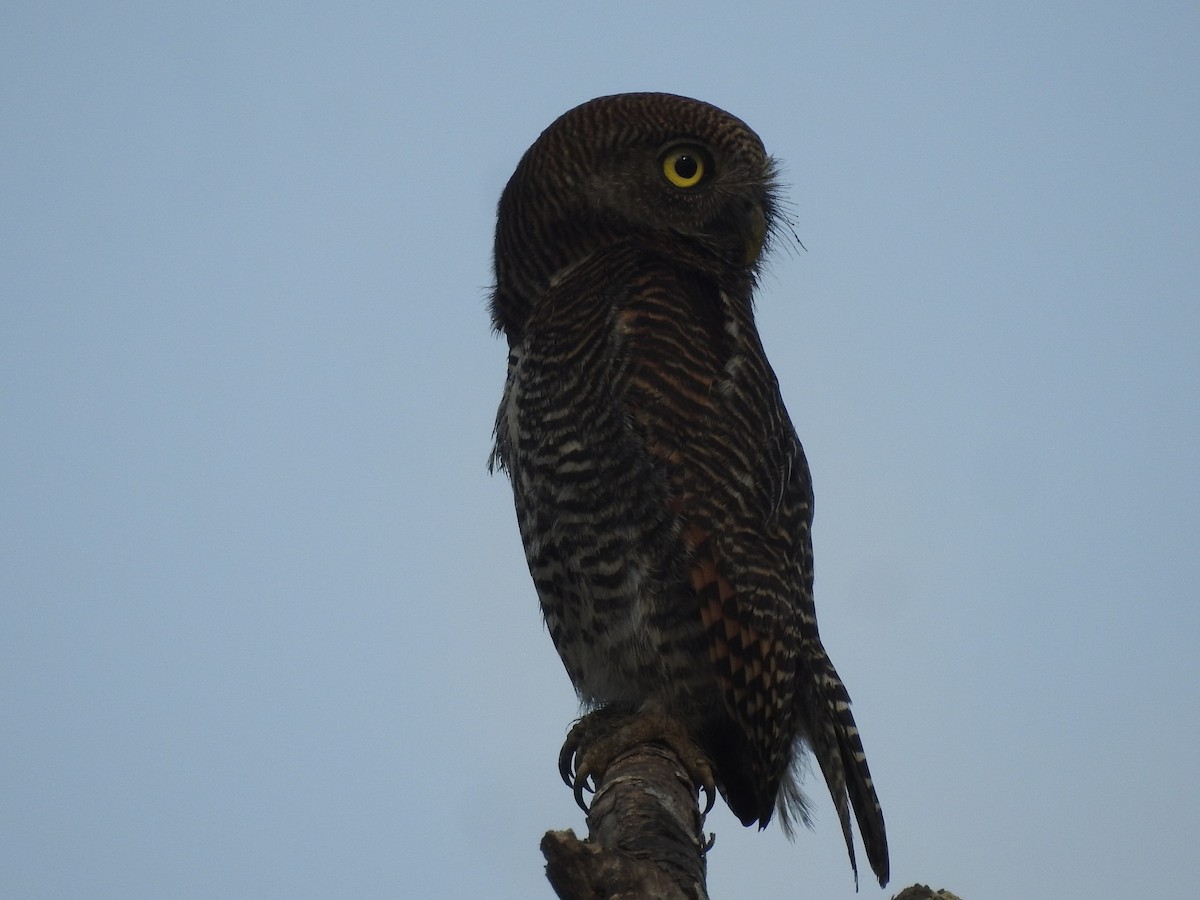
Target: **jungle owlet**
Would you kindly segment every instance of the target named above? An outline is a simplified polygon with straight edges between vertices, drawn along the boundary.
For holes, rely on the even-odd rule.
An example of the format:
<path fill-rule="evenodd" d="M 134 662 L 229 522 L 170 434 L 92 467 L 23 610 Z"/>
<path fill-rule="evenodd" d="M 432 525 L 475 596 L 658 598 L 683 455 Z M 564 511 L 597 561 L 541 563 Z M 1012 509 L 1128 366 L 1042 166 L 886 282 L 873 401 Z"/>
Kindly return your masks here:
<path fill-rule="evenodd" d="M 668 94 L 642 93 L 602 97 L 570 110 L 547 128 L 520 161 L 499 202 L 494 254 L 493 322 L 509 341 L 507 381 L 497 419 L 494 458 L 510 475 L 522 539 L 548 629 L 579 696 L 591 708 L 651 710 L 672 716 L 711 761 L 720 792 L 743 823 L 765 826 L 777 808 L 786 827 L 806 814 L 795 771 L 805 748 L 814 754 L 830 790 L 854 866 L 849 809 L 855 813 L 870 863 L 882 886 L 889 875 L 884 823 L 845 688 L 822 645 L 815 616 L 810 526 L 813 500 L 808 466 L 756 331 L 751 301 L 763 249 L 777 222 L 775 167 L 757 135 L 738 119 L 706 103 Z"/>

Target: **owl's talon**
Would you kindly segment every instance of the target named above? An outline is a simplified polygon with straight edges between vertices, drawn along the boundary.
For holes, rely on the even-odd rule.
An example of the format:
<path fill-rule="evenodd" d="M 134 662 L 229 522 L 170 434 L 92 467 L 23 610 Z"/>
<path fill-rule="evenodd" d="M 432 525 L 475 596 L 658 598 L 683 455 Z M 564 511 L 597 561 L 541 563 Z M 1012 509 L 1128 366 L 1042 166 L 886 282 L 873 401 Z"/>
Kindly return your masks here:
<path fill-rule="evenodd" d="M 684 734 L 682 741 L 679 734 L 669 734 L 659 739 L 673 750 L 682 764 L 688 779 L 706 799 L 701 814 L 702 818 L 707 816 L 714 807 L 717 794 L 716 780 L 710 763 L 706 755 Z"/>
<path fill-rule="evenodd" d="M 703 817 L 714 808 L 717 794 L 716 782 L 711 763 L 682 725 L 674 719 L 650 713 L 632 713 L 625 710 L 602 708 L 585 716 L 573 725 L 560 751 L 558 762 L 560 775 L 571 790 L 577 803 L 584 812 L 590 811 L 583 794 L 597 791 L 611 762 L 637 744 L 657 743 L 672 751 L 682 765 L 684 777 L 704 795 Z"/>
<path fill-rule="evenodd" d="M 560 751 L 558 761 L 558 767 L 561 778 L 566 785 L 573 788 L 575 780 L 575 767 L 574 763 L 577 743 L 572 740 L 578 722 L 569 734 Z"/>
<path fill-rule="evenodd" d="M 603 733 L 616 714 L 607 709 L 601 709 L 584 716 L 572 726 L 559 753 L 558 765 L 560 775 L 567 786 L 571 788 L 577 803 L 585 813 L 589 809 L 583 795 L 586 790 L 595 793 L 609 759 L 603 759 L 603 766 L 594 767 L 592 763 L 592 750 L 598 732 Z"/>
<path fill-rule="evenodd" d="M 589 776 L 585 774 L 577 777 L 572 788 L 573 794 L 577 804 L 584 813 L 589 812 L 589 807 L 584 797 L 584 792 L 589 790 L 594 794 L 596 788 L 588 786 L 587 781 Z"/>

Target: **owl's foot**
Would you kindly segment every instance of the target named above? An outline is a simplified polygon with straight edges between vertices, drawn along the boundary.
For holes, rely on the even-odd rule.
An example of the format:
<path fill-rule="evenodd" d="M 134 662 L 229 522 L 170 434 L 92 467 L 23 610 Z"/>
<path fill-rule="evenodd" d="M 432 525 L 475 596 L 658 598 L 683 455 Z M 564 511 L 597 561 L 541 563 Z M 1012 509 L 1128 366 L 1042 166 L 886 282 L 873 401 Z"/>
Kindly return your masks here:
<path fill-rule="evenodd" d="M 635 712 L 605 707 L 587 714 L 572 727 L 559 754 L 559 771 L 566 785 L 572 788 L 577 803 L 586 813 L 589 809 L 583 798 L 583 790 L 597 790 L 609 766 L 620 756 L 640 744 L 658 744 L 672 751 L 682 765 L 691 782 L 705 794 L 706 804 L 702 814 L 707 815 L 715 803 L 716 791 L 715 777 L 707 754 L 699 748 L 685 728 L 675 719 L 657 713 Z"/>

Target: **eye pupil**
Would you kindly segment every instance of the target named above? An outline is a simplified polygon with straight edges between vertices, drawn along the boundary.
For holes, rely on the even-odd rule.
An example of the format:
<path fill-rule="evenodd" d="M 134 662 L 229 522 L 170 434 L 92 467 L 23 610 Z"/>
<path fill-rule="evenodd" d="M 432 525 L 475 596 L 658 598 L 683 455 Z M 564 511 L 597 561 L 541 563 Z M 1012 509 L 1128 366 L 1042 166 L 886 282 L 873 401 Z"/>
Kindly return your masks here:
<path fill-rule="evenodd" d="M 693 156 L 686 154 L 680 154 L 675 161 L 674 166 L 677 175 L 684 180 L 689 180 L 695 177 L 699 169 L 699 165 L 697 161 Z"/>

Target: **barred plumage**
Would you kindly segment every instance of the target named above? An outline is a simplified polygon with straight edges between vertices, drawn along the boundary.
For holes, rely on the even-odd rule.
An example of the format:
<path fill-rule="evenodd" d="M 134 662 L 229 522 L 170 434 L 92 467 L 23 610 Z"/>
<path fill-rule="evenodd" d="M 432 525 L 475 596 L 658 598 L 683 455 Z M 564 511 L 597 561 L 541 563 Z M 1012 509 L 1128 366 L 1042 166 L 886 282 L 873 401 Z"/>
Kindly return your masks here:
<path fill-rule="evenodd" d="M 494 459 L 511 475 L 523 543 L 551 637 L 581 698 L 587 705 L 638 709 L 650 704 L 676 717 L 713 762 L 721 793 L 742 823 L 766 826 L 777 806 L 786 827 L 807 816 L 795 772 L 799 752 L 810 747 L 829 786 L 854 866 L 850 810 L 856 814 L 869 861 L 882 885 L 888 880 L 888 859 L 883 819 L 844 687 L 819 639 L 812 592 L 811 491 L 808 467 L 757 335 L 751 305 L 763 241 L 770 239 L 776 211 L 773 165 L 757 136 L 739 119 L 701 102 L 662 93 L 600 97 L 561 116 L 527 151 L 501 197 L 496 235 L 493 321 L 509 341 L 508 378 L 497 421 Z"/>

